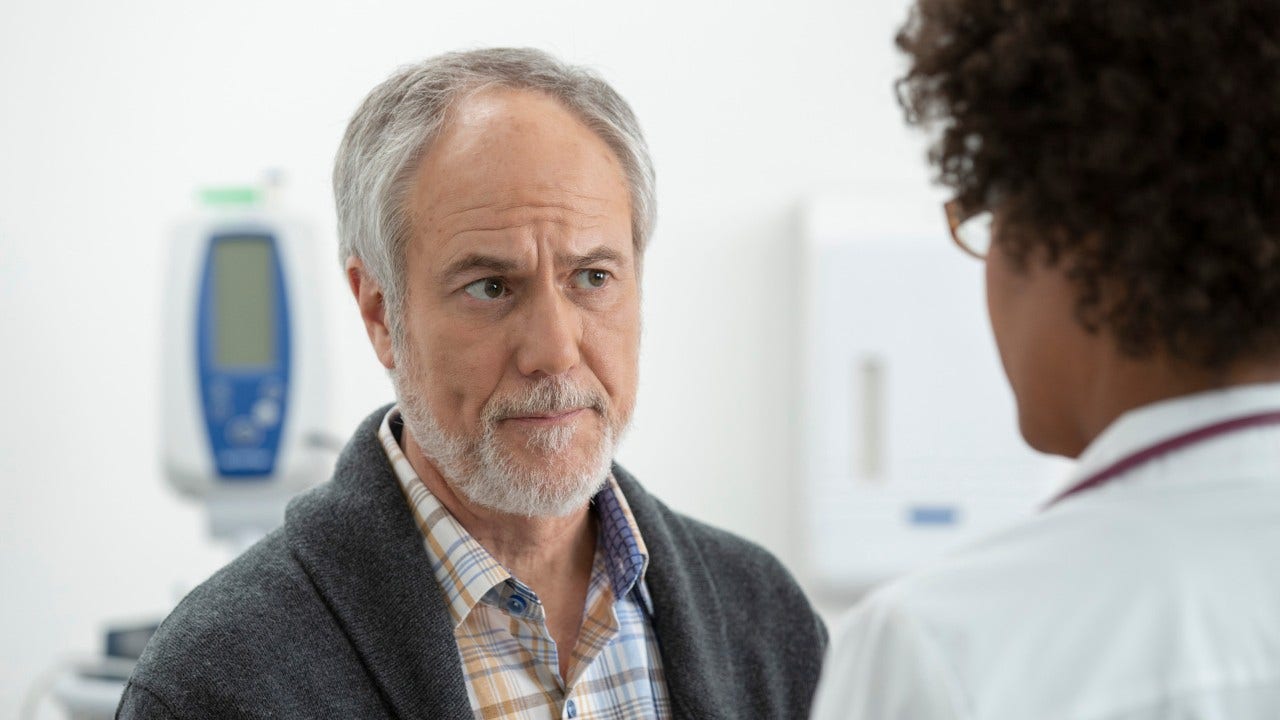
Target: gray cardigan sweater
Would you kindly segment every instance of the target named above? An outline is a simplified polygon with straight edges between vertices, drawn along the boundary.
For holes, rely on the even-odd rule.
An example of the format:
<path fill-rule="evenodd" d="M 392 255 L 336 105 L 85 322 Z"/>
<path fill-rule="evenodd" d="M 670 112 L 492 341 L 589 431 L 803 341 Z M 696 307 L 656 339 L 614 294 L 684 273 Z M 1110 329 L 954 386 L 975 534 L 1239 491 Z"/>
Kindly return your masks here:
<path fill-rule="evenodd" d="M 472 716 L 449 611 L 424 553 L 422 537 L 376 433 L 386 408 L 368 417 L 340 457 L 332 480 L 292 501 L 284 525 L 190 593 L 167 618 L 148 645 L 124 693 L 117 718 L 468 718 Z M 826 630 L 788 572 L 762 548 L 674 512 L 645 492 L 634 478 L 615 465 L 615 473 L 651 555 L 645 579 L 654 605 L 654 625 L 676 718 L 807 718 L 826 641 Z"/>

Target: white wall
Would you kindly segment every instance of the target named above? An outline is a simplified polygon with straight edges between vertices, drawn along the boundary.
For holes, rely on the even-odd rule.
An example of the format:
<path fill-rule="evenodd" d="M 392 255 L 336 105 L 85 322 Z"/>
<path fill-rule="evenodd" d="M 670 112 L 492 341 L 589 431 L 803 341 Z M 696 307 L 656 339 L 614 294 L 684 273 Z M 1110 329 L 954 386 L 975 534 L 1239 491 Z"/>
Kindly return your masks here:
<path fill-rule="evenodd" d="M 930 198 L 920 139 L 902 128 L 890 86 L 898 65 L 891 34 L 906 12 L 905 0 L 762 2 L 356 2 L 153 1 L 8 2 L 0 6 L 0 608 L 0 718 L 15 715 L 23 691 L 61 655 L 95 652 L 102 621 L 164 612 L 176 592 L 227 559 L 205 539 L 202 515 L 166 488 L 158 469 L 158 397 L 160 276 L 167 223 L 190 207 L 196 186 L 254 180 L 268 166 L 286 171 L 292 205 L 312 218 L 328 248 L 334 244 L 329 172 L 340 133 L 357 102 L 394 67 L 444 50 L 496 44 L 534 45 L 599 69 L 633 104 L 648 135 L 659 173 L 659 226 L 647 261 L 646 328 L 639 409 L 621 460 L 669 504 L 758 541 L 790 562 L 799 561 L 791 491 L 793 255 L 797 203 L 809 193 L 831 187 L 851 188 L 869 198 Z M 327 281 L 334 316 L 335 433 L 343 435 L 391 393 L 344 292 L 335 261 Z"/>

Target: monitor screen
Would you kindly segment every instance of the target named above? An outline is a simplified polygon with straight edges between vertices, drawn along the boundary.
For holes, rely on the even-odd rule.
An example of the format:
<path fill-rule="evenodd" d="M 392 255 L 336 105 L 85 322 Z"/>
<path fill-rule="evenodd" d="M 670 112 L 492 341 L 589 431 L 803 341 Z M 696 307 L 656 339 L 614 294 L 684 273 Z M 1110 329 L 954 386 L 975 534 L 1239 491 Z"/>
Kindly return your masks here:
<path fill-rule="evenodd" d="M 220 239 L 213 250 L 215 346 L 215 363 L 225 368 L 268 366 L 276 363 L 276 296 L 274 260 L 270 238 L 262 237 Z"/>

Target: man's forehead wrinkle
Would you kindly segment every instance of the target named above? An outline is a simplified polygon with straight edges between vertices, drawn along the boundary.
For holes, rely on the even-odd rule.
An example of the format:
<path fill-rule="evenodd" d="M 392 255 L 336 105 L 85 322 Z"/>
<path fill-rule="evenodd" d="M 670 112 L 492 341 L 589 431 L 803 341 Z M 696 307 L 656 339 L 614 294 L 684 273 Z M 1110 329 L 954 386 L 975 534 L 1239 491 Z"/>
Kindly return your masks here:
<path fill-rule="evenodd" d="M 486 225 L 482 224 L 470 225 L 447 234 L 449 240 L 455 240 L 471 235 L 479 234 L 513 232 L 522 237 L 538 238 L 550 234 L 550 228 L 571 228 L 577 231 L 593 231 L 604 227 L 604 223 L 598 222 L 571 221 L 567 219 L 541 219 L 533 222 L 515 222 Z"/>
<path fill-rule="evenodd" d="M 606 201 L 585 196 L 580 196 L 589 201 L 585 203 L 563 202 L 528 202 L 515 199 L 508 199 L 497 202 L 484 200 L 444 212 L 434 217 L 428 217 L 428 221 L 440 227 L 462 226 L 452 233 L 480 230 L 498 230 L 511 229 L 534 222 L 549 222 L 580 227 L 595 227 L 610 215 Z"/>
<path fill-rule="evenodd" d="M 442 191 L 434 204 L 449 210 L 444 217 L 475 210 L 505 211 L 522 207 L 537 208 L 558 208 L 574 212 L 589 213 L 593 210 L 601 210 L 611 201 L 608 197 L 586 193 L 575 187 L 563 184 L 543 184 L 483 192 L 472 189 L 456 188 Z M 448 208 L 457 204 L 458 208 Z"/>
<path fill-rule="evenodd" d="M 448 231 L 443 238 L 444 245 L 460 253 L 477 244 L 490 247 L 502 254 L 510 251 L 517 254 L 530 253 L 532 257 L 540 254 L 538 248 L 544 240 L 557 237 L 567 240 L 573 245 L 598 242 L 601 237 L 600 231 L 606 228 L 606 223 L 595 217 L 577 217 L 573 218 L 543 218 L 508 223 L 482 224 L 469 224 L 455 231 Z M 504 239 L 494 244 L 495 235 Z"/>

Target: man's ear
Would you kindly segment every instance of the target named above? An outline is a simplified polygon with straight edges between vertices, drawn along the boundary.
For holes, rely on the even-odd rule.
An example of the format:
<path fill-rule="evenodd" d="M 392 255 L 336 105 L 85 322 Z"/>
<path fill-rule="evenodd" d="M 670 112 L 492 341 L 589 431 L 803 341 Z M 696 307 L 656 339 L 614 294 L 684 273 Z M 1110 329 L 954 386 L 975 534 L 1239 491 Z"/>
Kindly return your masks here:
<path fill-rule="evenodd" d="M 395 365 L 391 335 L 386 316 L 387 310 L 384 295 L 381 288 L 359 258 L 352 256 L 346 262 L 345 269 L 349 285 L 356 301 L 369 338 L 379 360 L 387 369 L 393 369 Z"/>

